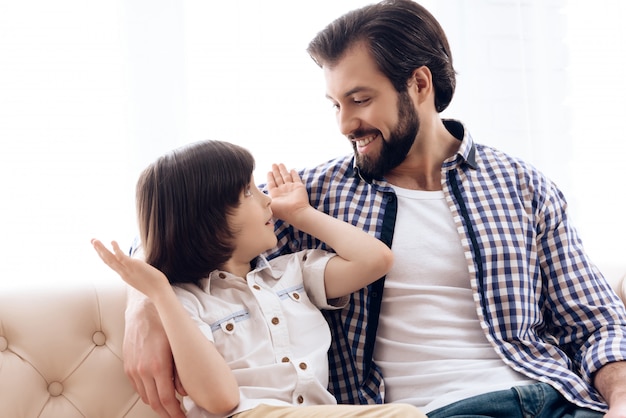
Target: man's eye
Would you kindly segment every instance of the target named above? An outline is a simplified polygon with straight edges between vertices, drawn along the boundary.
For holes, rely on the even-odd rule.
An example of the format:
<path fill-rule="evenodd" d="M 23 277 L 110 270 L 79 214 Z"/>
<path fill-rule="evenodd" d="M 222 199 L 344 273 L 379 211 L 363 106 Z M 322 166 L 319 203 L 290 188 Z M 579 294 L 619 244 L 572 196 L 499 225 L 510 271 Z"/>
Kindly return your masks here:
<path fill-rule="evenodd" d="M 360 100 L 354 99 L 353 102 L 358 105 L 364 104 L 368 102 L 369 100 L 369 98 L 367 98 Z"/>

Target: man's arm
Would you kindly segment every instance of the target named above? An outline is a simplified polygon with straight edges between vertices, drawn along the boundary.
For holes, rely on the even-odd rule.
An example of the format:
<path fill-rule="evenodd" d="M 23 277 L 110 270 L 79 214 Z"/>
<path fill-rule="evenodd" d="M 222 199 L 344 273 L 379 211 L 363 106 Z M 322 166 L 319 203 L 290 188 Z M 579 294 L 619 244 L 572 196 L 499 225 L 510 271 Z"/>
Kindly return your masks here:
<path fill-rule="evenodd" d="M 134 387 L 141 397 L 143 402 L 147 404 L 163 418 L 185 418 L 180 402 L 176 396 L 176 389 L 185 396 L 183 388 L 178 384 L 175 389 L 175 373 L 172 352 L 160 319 L 155 307 L 146 296 L 129 286 L 125 319 L 125 329 L 123 345 L 124 369 Z"/>
<path fill-rule="evenodd" d="M 604 418 L 626 418 L 626 361 L 620 361 L 606 364 L 596 372 L 594 379 L 594 385 L 598 391 L 603 397 L 609 406 L 609 410 Z"/>

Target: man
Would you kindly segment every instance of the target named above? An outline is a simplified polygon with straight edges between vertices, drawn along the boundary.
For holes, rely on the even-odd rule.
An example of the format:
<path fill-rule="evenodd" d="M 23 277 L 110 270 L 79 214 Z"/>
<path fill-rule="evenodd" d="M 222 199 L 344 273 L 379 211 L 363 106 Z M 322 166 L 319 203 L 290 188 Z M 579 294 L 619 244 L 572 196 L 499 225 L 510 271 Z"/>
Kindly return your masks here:
<path fill-rule="evenodd" d="M 339 129 L 353 144 L 354 157 L 340 158 L 301 173 L 314 207 L 359 226 L 390 245 L 397 261 L 387 276 L 353 295 L 349 307 L 326 315 L 333 332 L 333 344 L 329 353 L 331 390 L 340 403 L 410 402 L 435 418 L 457 416 L 516 417 L 626 417 L 626 311 L 610 286 L 587 257 L 567 215 L 565 198 L 553 183 L 534 168 L 497 150 L 475 143 L 463 123 L 441 119 L 439 113 L 448 106 L 455 90 L 455 73 L 445 33 L 430 13 L 411 0 L 389 0 L 349 12 L 330 24 L 312 40 L 307 51 L 324 72 L 327 98 L 335 105 Z M 129 304 L 125 352 L 127 371 L 145 400 L 157 410 L 174 410 L 172 376 L 167 345 L 139 335 L 159 326 L 157 320 L 144 327 L 141 322 L 151 317 L 141 298 L 133 298 Z M 279 247 L 271 255 L 322 245 L 313 238 L 278 222 Z M 142 363 L 142 353 L 154 361 Z"/>

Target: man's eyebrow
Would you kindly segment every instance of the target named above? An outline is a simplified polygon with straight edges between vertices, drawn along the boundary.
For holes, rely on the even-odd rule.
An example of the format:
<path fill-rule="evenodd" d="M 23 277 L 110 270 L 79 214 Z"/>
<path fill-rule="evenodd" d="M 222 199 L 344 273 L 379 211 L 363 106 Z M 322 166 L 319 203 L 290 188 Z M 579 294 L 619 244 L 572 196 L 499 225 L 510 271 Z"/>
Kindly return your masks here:
<path fill-rule="evenodd" d="M 354 94 L 362 92 L 368 92 L 372 90 L 372 89 L 367 87 L 361 86 L 357 86 L 344 93 L 342 97 L 347 98 Z M 324 96 L 328 99 L 333 100 L 333 98 L 327 94 Z"/>

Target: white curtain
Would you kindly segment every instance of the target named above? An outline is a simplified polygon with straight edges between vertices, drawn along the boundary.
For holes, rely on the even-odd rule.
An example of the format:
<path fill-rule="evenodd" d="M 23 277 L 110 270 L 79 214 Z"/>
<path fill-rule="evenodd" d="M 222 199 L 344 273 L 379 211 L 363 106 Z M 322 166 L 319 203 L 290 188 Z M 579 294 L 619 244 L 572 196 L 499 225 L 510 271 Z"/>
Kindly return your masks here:
<path fill-rule="evenodd" d="M 286 0 L 233 2 L 142 0 L 83 1 L 0 0 L 0 236 L 0 280 L 21 280 L 34 277 L 49 280 L 88 279 L 92 270 L 97 277 L 104 270 L 89 244 L 89 238 L 117 239 L 126 247 L 135 235 L 134 184 L 140 170 L 157 156 L 179 145 L 207 138 L 229 140 L 246 146 L 257 156 L 257 181 L 261 181 L 270 162 L 282 161 L 293 167 L 307 166 L 350 151 L 348 142 L 338 134 L 330 104 L 324 98 L 323 76 L 304 51 L 309 39 L 330 20 L 349 9 L 367 4 L 369 0 L 296 2 Z M 604 265 L 625 256 L 626 223 L 621 212 L 626 203 L 621 178 L 625 147 L 619 124 L 626 113 L 623 67 L 626 63 L 625 32 L 620 23 L 626 16 L 626 6 L 619 0 L 588 2 L 572 0 L 431 0 L 422 2 L 441 22 L 449 37 L 458 74 L 458 87 L 453 103 L 443 116 L 464 120 L 476 140 L 530 161 L 554 179 L 569 198 L 571 214 L 593 259 Z"/>

